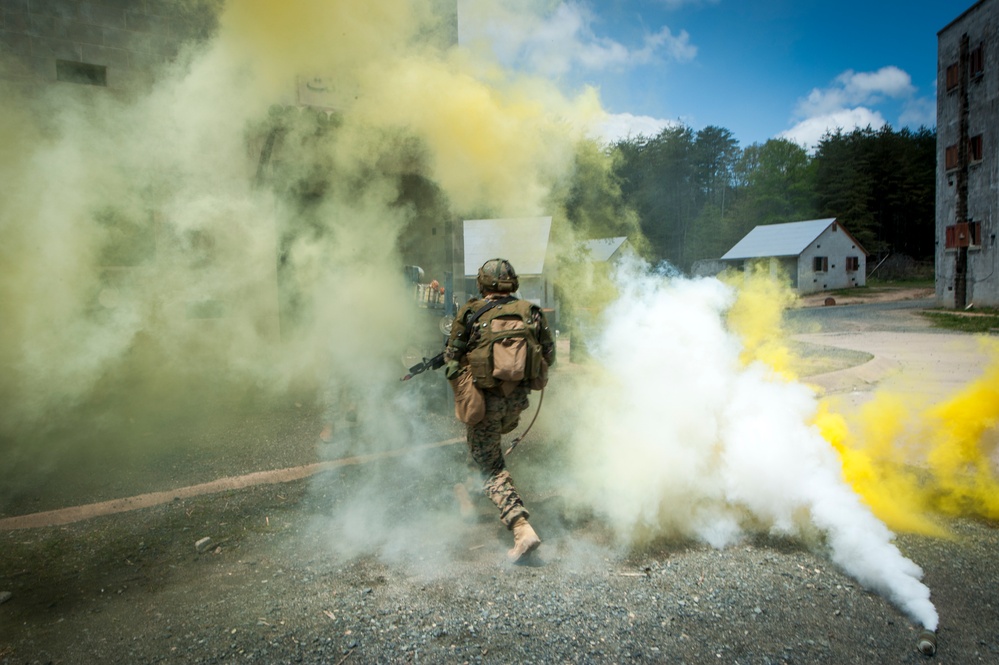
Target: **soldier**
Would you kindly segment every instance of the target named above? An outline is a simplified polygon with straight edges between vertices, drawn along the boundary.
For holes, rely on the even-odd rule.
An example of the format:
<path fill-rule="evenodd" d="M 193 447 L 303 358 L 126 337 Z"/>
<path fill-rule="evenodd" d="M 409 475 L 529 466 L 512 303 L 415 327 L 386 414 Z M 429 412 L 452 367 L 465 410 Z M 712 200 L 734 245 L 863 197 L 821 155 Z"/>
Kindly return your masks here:
<path fill-rule="evenodd" d="M 541 308 L 512 296 L 519 288 L 519 280 L 512 265 L 506 259 L 487 260 L 478 271 L 477 285 L 482 297 L 470 300 L 458 311 L 445 350 L 446 374 L 453 384 L 461 372 L 471 372 L 475 388 L 481 391 L 485 406 L 481 421 L 466 423 L 467 444 L 473 468 L 477 468 L 483 479 L 485 495 L 499 508 L 501 522 L 514 533 L 514 547 L 508 551 L 509 560 L 516 562 L 537 548 L 542 542 L 528 522 L 529 515 L 506 467 L 501 445 L 501 435 L 510 432 L 517 426 L 521 412 L 528 407 L 529 390 L 543 388 L 547 378 L 547 368 L 555 362 L 555 343 Z M 527 331 L 526 369 L 521 373 L 502 373 L 499 368 L 505 361 L 492 358 L 491 330 L 498 327 L 508 330 L 518 327 Z M 470 511 L 470 502 L 464 484 L 455 486 L 456 495 L 465 512 Z M 499 327 L 490 322 L 494 319 L 503 319 Z M 484 353 L 489 355 L 488 360 L 482 360 Z"/>

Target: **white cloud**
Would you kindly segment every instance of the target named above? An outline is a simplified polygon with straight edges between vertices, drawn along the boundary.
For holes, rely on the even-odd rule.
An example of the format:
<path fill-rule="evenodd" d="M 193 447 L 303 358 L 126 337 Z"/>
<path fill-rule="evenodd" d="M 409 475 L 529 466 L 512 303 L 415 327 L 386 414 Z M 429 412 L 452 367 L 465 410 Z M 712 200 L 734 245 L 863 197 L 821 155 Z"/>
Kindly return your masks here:
<path fill-rule="evenodd" d="M 838 111 L 850 106 L 875 104 L 887 98 L 900 99 L 910 98 L 916 93 L 909 74 L 894 66 L 888 66 L 874 72 L 856 72 L 848 70 L 839 75 L 832 86 L 823 89 L 814 88 L 807 97 L 799 102 L 797 111 L 799 115 L 806 118 Z"/>
<path fill-rule="evenodd" d="M 932 126 L 935 122 L 935 102 L 929 98 L 916 96 L 917 91 L 908 73 L 895 66 L 887 66 L 872 72 L 858 72 L 847 70 L 837 76 L 829 87 L 813 89 L 806 98 L 799 100 L 795 111 L 796 125 L 778 135 L 790 139 L 812 150 L 824 134 L 838 130 L 847 132 L 868 127 L 878 129 L 887 124 L 884 114 L 887 106 L 896 108 L 902 103 L 898 126 Z"/>
<path fill-rule="evenodd" d="M 912 84 L 910 75 L 904 71 L 894 66 L 886 66 L 875 72 L 863 72 L 857 73 L 849 70 L 840 75 L 837 79 L 847 91 L 861 100 L 882 94 L 892 97 L 898 98 L 911 96 L 915 90 Z"/>
<path fill-rule="evenodd" d="M 640 136 L 653 137 L 659 134 L 665 128 L 682 124 L 678 121 L 662 119 L 641 115 L 637 116 L 629 113 L 608 114 L 609 115 L 595 127 L 595 138 L 608 144 L 612 144 L 620 140 L 625 140 Z"/>
<path fill-rule="evenodd" d="M 576 68 L 591 71 L 618 70 L 662 60 L 689 61 L 696 56 L 697 48 L 691 44 L 689 34 L 683 31 L 675 35 L 666 25 L 653 34 L 646 35 L 641 45 L 629 46 L 609 37 L 598 35 L 594 28 L 600 21 L 587 3 L 573 1 L 557 3 L 552 11 L 540 13 L 536 2 L 529 0 L 459 0 L 459 40 L 465 47 L 490 49 L 503 65 L 525 69 L 547 76 L 560 76 Z"/>
<path fill-rule="evenodd" d="M 812 151 L 824 134 L 840 129 L 845 132 L 849 132 L 856 128 L 865 128 L 869 125 L 876 130 L 887 124 L 884 118 L 879 112 L 863 107 L 848 109 L 840 109 L 826 114 L 808 118 L 797 123 L 794 127 L 781 133 L 778 137 L 793 141 Z"/>
<path fill-rule="evenodd" d="M 901 125 L 918 128 L 919 127 L 934 127 L 936 124 L 936 103 L 935 99 L 926 97 L 921 97 L 907 101 L 900 116 L 899 121 Z"/>

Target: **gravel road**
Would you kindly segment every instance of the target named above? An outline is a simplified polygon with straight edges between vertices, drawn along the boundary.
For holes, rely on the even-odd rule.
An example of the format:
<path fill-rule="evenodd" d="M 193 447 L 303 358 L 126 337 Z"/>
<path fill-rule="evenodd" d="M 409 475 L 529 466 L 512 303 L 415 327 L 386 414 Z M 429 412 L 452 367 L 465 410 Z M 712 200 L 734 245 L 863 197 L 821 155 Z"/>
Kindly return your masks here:
<path fill-rule="evenodd" d="M 900 551 L 921 566 L 941 618 L 935 657 L 916 650 L 917 627 L 886 598 L 866 589 L 831 563 L 821 543 L 761 535 L 720 551 L 696 542 L 660 539 L 638 547 L 621 547 L 604 523 L 567 503 L 557 473 L 566 451 L 560 442 L 533 440 L 521 447 L 509 462 L 545 544 L 530 565 L 510 566 L 503 558 L 510 539 L 484 500 L 471 520 L 459 517 L 450 490 L 463 471 L 464 448 L 449 444 L 367 460 L 354 458 L 302 479 L 176 499 L 149 507 L 48 527 L 0 529 L 0 663 L 631 663 L 999 663 L 999 534 L 994 523 L 961 518 L 946 524 L 953 537 L 897 536 Z M 247 415 L 242 427 L 213 432 L 225 452 L 262 428 L 283 466 L 350 457 L 349 441 L 317 446 L 318 414 L 302 403 L 264 414 Z M 834 307 L 797 311 L 791 319 L 804 330 L 856 330 L 860 320 L 866 330 L 927 331 L 910 303 Z M 3 518 L 59 507 L 72 498 L 111 499 L 83 481 L 58 487 L 51 475 L 25 480 L 4 506 Z M 171 486 L 205 481 L 227 466 L 222 453 L 184 473 L 193 446 L 144 470 L 136 462 L 114 482 L 118 493 L 149 485 L 157 470 L 172 469 Z M 449 418 L 430 417 L 419 434 L 427 441 L 446 441 L 459 434 Z M 834 365 L 866 360 L 863 352 L 830 351 Z"/>

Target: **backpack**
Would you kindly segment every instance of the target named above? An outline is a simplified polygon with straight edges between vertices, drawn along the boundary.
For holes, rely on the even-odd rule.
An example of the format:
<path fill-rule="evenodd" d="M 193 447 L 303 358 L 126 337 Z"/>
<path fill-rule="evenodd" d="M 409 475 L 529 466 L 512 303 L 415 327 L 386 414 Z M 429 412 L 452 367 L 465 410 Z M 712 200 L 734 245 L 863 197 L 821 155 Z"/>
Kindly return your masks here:
<path fill-rule="evenodd" d="M 476 384 L 482 388 L 491 388 L 502 382 L 520 382 L 526 380 L 535 385 L 544 372 L 541 346 L 537 339 L 533 318 L 533 304 L 528 301 L 513 299 L 486 310 L 474 319 L 475 335 L 469 329 L 470 337 L 477 336 L 474 348 L 467 352 L 469 369 Z"/>

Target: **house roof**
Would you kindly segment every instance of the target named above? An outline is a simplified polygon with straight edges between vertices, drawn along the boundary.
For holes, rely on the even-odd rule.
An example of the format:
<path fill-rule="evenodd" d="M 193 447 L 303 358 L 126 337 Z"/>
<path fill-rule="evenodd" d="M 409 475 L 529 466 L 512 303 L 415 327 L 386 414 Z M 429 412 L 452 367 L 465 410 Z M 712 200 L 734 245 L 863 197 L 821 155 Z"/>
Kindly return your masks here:
<path fill-rule="evenodd" d="M 583 247 L 589 254 L 590 259 L 595 262 L 604 262 L 609 260 L 621 247 L 627 239 L 623 236 L 621 237 L 605 238 L 588 240 L 583 243 Z"/>
<path fill-rule="evenodd" d="M 479 267 L 489 259 L 501 257 L 509 261 L 520 276 L 542 274 L 548 247 L 552 217 L 534 217 L 532 218 L 518 218 L 467 220 L 463 221 L 464 253 L 464 273 L 466 277 L 477 275 Z"/>
<path fill-rule="evenodd" d="M 815 220 L 757 226 L 744 237 L 723 256 L 721 260 L 732 260 L 767 257 L 799 256 L 819 235 L 836 222 L 835 217 Z"/>

